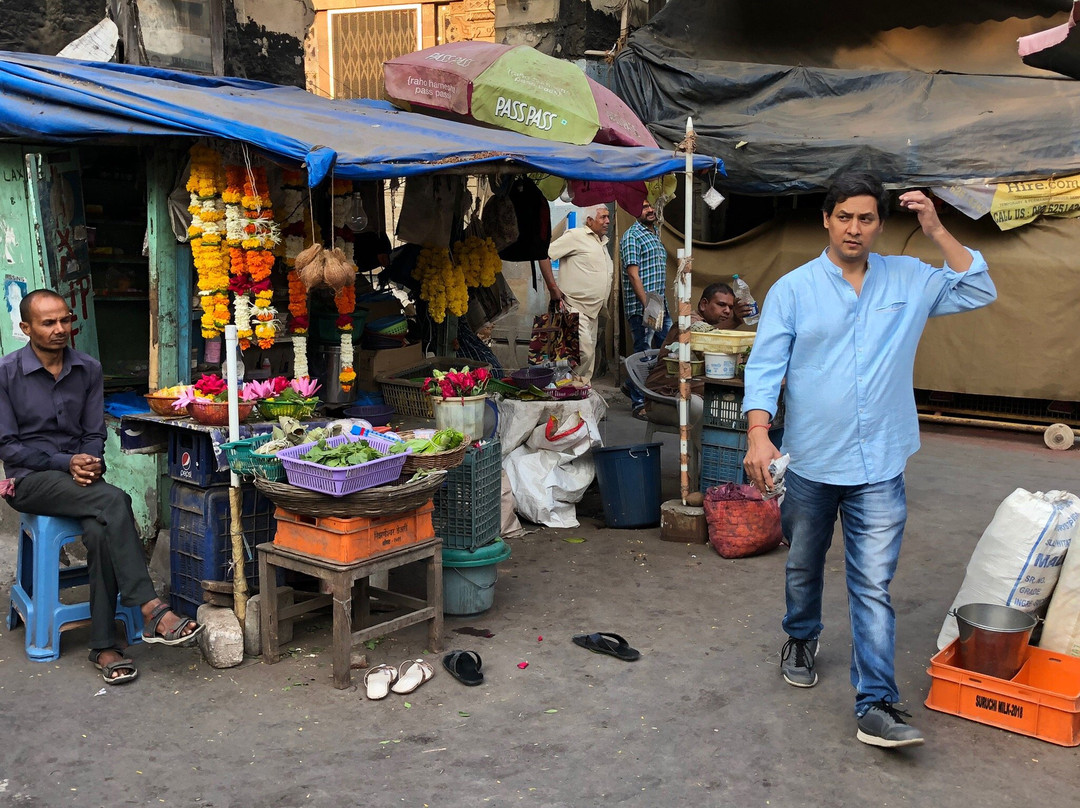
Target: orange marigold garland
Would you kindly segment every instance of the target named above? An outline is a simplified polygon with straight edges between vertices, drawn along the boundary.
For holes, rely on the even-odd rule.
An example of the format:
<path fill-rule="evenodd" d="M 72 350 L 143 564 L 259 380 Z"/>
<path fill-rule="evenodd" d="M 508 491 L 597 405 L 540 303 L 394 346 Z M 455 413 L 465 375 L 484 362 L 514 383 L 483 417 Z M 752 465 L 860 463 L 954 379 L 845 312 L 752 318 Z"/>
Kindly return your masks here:
<path fill-rule="evenodd" d="M 272 202 L 269 195 L 265 168 L 260 166 L 247 169 L 240 203 L 243 209 L 241 246 L 244 252 L 245 268 L 250 285 L 249 289 L 254 298 L 250 305 L 250 323 L 253 327 L 254 337 L 260 348 L 267 349 L 273 345 L 277 330 L 276 310 L 272 305 L 273 290 L 271 274 L 275 261 L 273 249 L 280 241 L 279 229 L 273 218 Z"/>
<path fill-rule="evenodd" d="M 342 367 L 339 376 L 340 385 L 343 392 L 350 392 L 357 375 L 353 366 L 353 343 L 352 339 L 353 323 L 353 313 L 356 306 L 355 283 L 349 283 L 336 293 L 334 299 L 338 314 L 336 324 L 340 333 L 340 354 Z"/>
<path fill-rule="evenodd" d="M 289 329 L 292 336 L 293 358 L 293 376 L 298 379 L 310 377 L 307 359 L 307 337 L 310 325 L 306 288 L 300 279 L 295 267 L 296 257 L 308 243 L 304 236 L 313 231 L 313 224 L 307 220 L 308 207 L 305 203 L 306 187 L 302 171 L 285 170 L 282 176 L 281 211 L 285 216 L 281 236 L 284 246 L 284 256 L 288 271 L 289 302 L 288 307 L 290 315 Z"/>
<path fill-rule="evenodd" d="M 229 273 L 228 254 L 224 245 L 224 204 L 219 194 L 225 182 L 220 153 L 208 146 L 194 145 L 190 151 L 191 163 L 190 174 L 186 187 L 190 194 L 189 211 L 193 217 L 189 232 L 193 258 L 198 278 L 197 282 L 202 312 L 200 319 L 202 335 L 208 339 L 218 336 L 230 320 L 228 301 Z"/>

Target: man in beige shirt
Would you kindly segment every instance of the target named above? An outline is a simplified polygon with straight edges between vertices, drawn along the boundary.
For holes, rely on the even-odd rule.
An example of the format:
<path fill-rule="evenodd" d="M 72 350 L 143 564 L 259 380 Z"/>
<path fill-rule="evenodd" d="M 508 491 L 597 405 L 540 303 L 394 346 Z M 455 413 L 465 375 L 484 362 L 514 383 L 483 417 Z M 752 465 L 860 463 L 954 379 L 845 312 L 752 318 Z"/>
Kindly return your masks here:
<path fill-rule="evenodd" d="M 579 315 L 580 363 L 575 373 L 586 381 L 590 381 L 594 372 L 599 313 L 610 295 L 613 277 L 613 263 L 607 248 L 610 215 L 606 206 L 600 205 L 585 219 L 585 226 L 569 230 L 550 243 L 548 258 L 540 261 L 541 272 L 553 302 L 565 305 L 567 309 Z M 560 260 L 559 280 L 556 284 L 550 260 Z"/>

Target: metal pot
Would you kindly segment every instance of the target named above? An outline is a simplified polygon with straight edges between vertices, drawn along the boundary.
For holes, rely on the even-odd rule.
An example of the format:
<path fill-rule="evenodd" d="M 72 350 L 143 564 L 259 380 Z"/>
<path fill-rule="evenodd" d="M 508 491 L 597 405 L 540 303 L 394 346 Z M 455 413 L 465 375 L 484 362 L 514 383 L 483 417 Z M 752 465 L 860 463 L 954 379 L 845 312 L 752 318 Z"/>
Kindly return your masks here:
<path fill-rule="evenodd" d="M 976 603 L 964 605 L 948 613 L 956 618 L 959 632 L 958 663 L 960 667 L 999 679 L 1010 680 L 1018 673 L 1026 658 L 1031 634 L 1039 619 L 1033 615 L 1011 607 L 991 604 Z"/>

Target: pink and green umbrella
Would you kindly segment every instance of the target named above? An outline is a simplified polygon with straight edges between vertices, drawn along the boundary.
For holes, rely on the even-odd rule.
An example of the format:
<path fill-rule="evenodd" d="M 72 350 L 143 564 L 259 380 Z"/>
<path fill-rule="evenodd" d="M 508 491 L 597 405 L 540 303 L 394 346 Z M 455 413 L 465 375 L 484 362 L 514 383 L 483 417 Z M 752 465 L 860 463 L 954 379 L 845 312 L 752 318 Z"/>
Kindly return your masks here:
<path fill-rule="evenodd" d="M 463 120 L 498 127 L 545 139 L 579 145 L 594 142 L 616 145 L 657 147 L 656 141 L 629 107 L 613 93 L 586 76 L 575 64 L 550 57 L 529 46 L 512 46 L 476 41 L 462 41 L 420 50 L 383 63 L 387 98 L 402 108 L 429 111 Z"/>

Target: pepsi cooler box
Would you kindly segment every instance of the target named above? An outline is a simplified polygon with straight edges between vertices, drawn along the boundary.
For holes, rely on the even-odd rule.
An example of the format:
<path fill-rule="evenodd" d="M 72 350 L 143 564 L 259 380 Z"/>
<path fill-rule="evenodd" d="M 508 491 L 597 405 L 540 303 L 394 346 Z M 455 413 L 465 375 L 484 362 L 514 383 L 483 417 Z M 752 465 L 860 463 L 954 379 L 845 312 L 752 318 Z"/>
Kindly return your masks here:
<path fill-rule="evenodd" d="M 170 428 L 168 436 L 168 453 L 169 475 L 174 480 L 203 488 L 230 483 L 230 473 L 228 468 L 218 471 L 212 438 L 209 433 L 183 428 Z"/>

